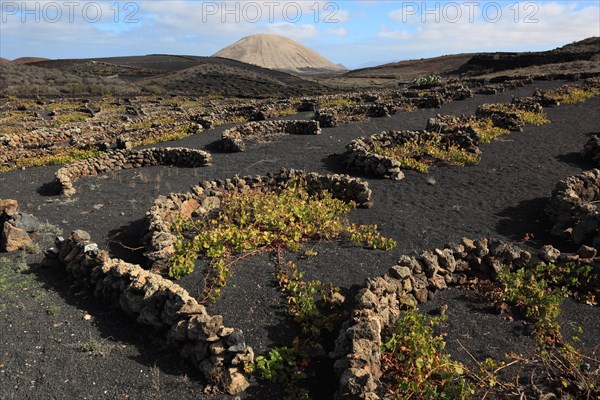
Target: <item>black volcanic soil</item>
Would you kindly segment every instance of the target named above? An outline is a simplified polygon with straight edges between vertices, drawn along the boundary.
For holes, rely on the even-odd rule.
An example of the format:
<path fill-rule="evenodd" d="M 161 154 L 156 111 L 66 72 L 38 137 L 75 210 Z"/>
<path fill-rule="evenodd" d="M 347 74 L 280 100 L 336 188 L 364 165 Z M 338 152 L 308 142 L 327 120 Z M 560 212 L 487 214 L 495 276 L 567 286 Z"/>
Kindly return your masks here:
<path fill-rule="evenodd" d="M 332 282 L 349 294 L 368 277 L 384 274 L 400 255 L 428 249 L 462 237 L 492 236 L 520 240 L 527 233 L 534 236 L 532 248 L 549 242 L 569 251 L 569 244 L 555 243 L 548 233 L 549 225 L 542 211 L 556 182 L 588 167 L 578 158 L 588 133 L 600 131 L 600 96 L 581 104 L 545 110 L 553 124 L 539 127 L 527 126 L 525 132 L 508 135 L 491 144 L 482 146 L 483 156 L 480 165 L 469 167 L 437 166 L 428 176 L 407 171 L 405 179 L 398 182 L 367 177 L 376 202 L 372 209 L 352 211 L 352 221 L 380 225 L 383 234 L 398 240 L 398 248 L 388 252 L 367 250 L 342 243 L 318 244 L 318 256 L 298 263 L 308 277 Z M 0 265 L 0 399 L 72 398 L 193 399 L 203 398 L 203 383 L 186 364 L 163 348 L 160 339 L 122 314 L 108 309 L 90 296 L 90 291 L 71 282 L 64 272 L 24 266 L 17 272 L 10 266 L 19 266 L 17 256 Z M 422 110 L 324 130 L 322 136 L 288 136 L 277 142 L 248 146 L 247 152 L 234 154 L 214 153 L 213 167 L 190 169 L 158 167 L 124 171 L 76 182 L 78 193 L 70 199 L 52 195 L 46 189 L 58 167 L 37 168 L 0 174 L 0 198 L 16 198 L 24 210 L 61 227 L 67 233 L 74 228 L 88 230 L 101 247 L 128 261 L 140 261 L 140 252 L 127 249 L 137 247 L 146 210 L 157 195 L 186 190 L 201 180 L 242 175 L 262 175 L 283 167 L 328 173 L 344 172 L 339 155 L 351 139 L 386 129 L 420 129 L 436 114 L 473 113 L 480 103 L 510 100 L 510 96 L 529 96 L 536 87 L 559 86 L 561 82 L 545 82 L 490 97 L 481 96 L 444 105 L 441 110 Z M 210 310 L 224 315 L 226 325 L 243 328 L 249 345 L 260 354 L 272 346 L 288 344 L 295 330 L 285 312 L 284 298 L 277 292 L 272 265 L 266 255 L 249 259 L 237 265 L 222 298 Z M 435 301 L 422 307 L 427 311 L 443 303 L 449 304 L 448 350 L 460 360 L 471 362 L 456 340 L 476 356 L 501 358 L 509 351 L 528 355 L 534 342 L 524 332 L 522 320 L 510 322 L 488 312 L 478 299 L 456 288 L 439 294 Z M 600 310 L 568 301 L 564 309 L 565 324 L 583 323 L 582 347 L 591 353 L 600 343 L 597 333 Z M 224 127 L 165 145 L 213 149 Z M 277 392 L 262 384 L 249 390 L 242 398 L 281 398 Z M 202 271 L 197 271 L 180 282 L 195 296 Z M 325 388 L 314 392 L 314 398 L 331 398 Z M 94 348 L 93 352 L 84 352 L 81 347 Z"/>

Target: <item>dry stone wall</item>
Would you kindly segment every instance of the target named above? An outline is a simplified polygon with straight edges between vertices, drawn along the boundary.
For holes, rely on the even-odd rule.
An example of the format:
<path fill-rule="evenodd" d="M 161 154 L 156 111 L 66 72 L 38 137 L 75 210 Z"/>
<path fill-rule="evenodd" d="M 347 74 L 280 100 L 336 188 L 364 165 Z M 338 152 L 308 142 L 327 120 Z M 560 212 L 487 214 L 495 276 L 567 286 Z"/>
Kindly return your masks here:
<path fill-rule="evenodd" d="M 240 152 L 245 150 L 246 141 L 261 142 L 270 141 L 284 135 L 316 135 L 321 133 L 319 121 L 289 120 L 273 120 L 269 121 L 251 122 L 234 127 L 223 132 L 221 142 L 223 150 L 231 152 Z"/>
<path fill-rule="evenodd" d="M 92 242 L 89 233 L 82 231 L 73 231 L 66 239 L 58 237 L 55 245 L 47 250 L 42 265 L 48 267 L 62 267 L 75 279 L 89 283 L 94 289 L 95 296 L 103 299 L 114 307 L 120 309 L 134 318 L 142 325 L 149 326 L 166 333 L 167 342 L 179 351 L 184 358 L 189 359 L 211 384 L 217 385 L 230 394 L 236 394 L 246 389 L 249 385 L 244 373 L 244 363 L 252 362 L 254 357 L 252 349 L 246 345 L 243 331 L 223 326 L 223 318 L 219 315 L 210 316 L 203 305 L 199 304 L 188 292 L 173 282 L 133 264 L 109 257 L 106 251 L 99 250 L 98 245 Z"/>
<path fill-rule="evenodd" d="M 569 177 L 557 183 L 556 187 L 553 189 L 551 199 L 545 211 L 553 223 L 552 234 L 563 239 L 570 239 L 579 244 L 591 245 L 600 250 L 600 169 L 594 169 L 575 176 Z"/>
<path fill-rule="evenodd" d="M 388 117 L 395 114 L 400 110 L 408 111 L 417 108 L 439 108 L 447 101 L 458 100 L 462 100 L 472 96 L 472 92 L 467 88 L 462 87 L 454 91 L 447 89 L 439 89 L 439 92 L 430 90 L 426 91 L 409 90 L 392 94 L 390 98 L 382 99 L 378 97 L 375 103 L 348 105 L 333 107 L 317 108 L 315 115 L 315 119 L 319 122 L 322 127 L 334 127 L 341 123 L 357 122 L 372 118 Z M 361 100 L 373 98 L 366 95 L 358 98 Z"/>
<path fill-rule="evenodd" d="M 523 132 L 525 125 L 517 109 L 510 110 L 505 104 L 484 104 L 478 108 L 475 115 L 479 118 L 490 118 L 495 126 L 513 131 Z"/>
<path fill-rule="evenodd" d="M 344 157 L 344 163 L 347 168 L 361 171 L 366 174 L 379 176 L 390 179 L 400 180 L 404 178 L 400 162 L 392 157 L 386 156 L 378 153 L 377 149 L 386 149 L 395 147 L 410 142 L 417 142 L 429 140 L 434 137 L 437 133 L 426 131 L 395 131 L 391 130 L 378 133 L 365 138 L 365 137 L 358 138 L 350 142 L 346 147 L 346 151 Z M 442 134 L 442 142 L 451 145 L 456 145 L 475 153 L 479 153 L 477 135 L 467 131 L 458 131 L 446 134 Z"/>
<path fill-rule="evenodd" d="M 334 369 L 339 381 L 339 389 L 334 398 L 339 399 L 363 399 L 374 400 L 380 398 L 379 379 L 381 375 L 380 349 L 383 342 L 382 333 L 385 328 L 393 325 L 399 317 L 402 310 L 433 299 L 437 291 L 447 288 L 448 286 L 465 283 L 472 276 L 486 276 L 494 279 L 503 268 L 517 268 L 537 265 L 541 262 L 565 262 L 585 260 L 586 264 L 591 262 L 596 271 L 600 271 L 600 263 L 594 261 L 597 254 L 595 249 L 583 246 L 576 254 L 563 254 L 551 246 L 544 246 L 537 255 L 528 250 L 514 244 L 495 239 L 484 238 L 477 240 L 463 238 L 460 242 L 448 245 L 443 248 L 424 252 L 417 256 L 402 255 L 396 265 L 392 266 L 386 275 L 372 279 L 368 279 L 366 285 L 356 296 L 354 309 L 349 320 L 344 323 L 336 342 L 335 350 L 329 356 L 335 360 Z"/>
<path fill-rule="evenodd" d="M 158 165 L 172 165 L 172 166 L 193 168 L 211 165 L 212 161 L 212 156 L 207 152 L 201 150 L 181 148 L 149 148 L 140 150 L 119 150 L 108 152 L 98 157 L 82 160 L 66 166 L 58 170 L 55 175 L 55 180 L 61 186 L 62 194 L 70 196 L 76 193 L 74 183 L 78 178 L 88 176 L 95 176 L 114 171 Z"/>
<path fill-rule="evenodd" d="M 369 104 L 346 105 L 338 107 L 328 107 L 318 109 L 315 114 L 315 119 L 319 122 L 322 127 L 334 127 L 341 123 L 356 122 L 362 121 L 371 118 L 387 117 L 394 114 L 400 109 L 405 109 L 409 106 L 408 102 L 399 101 L 388 101 L 380 103 Z"/>
<path fill-rule="evenodd" d="M 242 193 L 252 190 L 261 190 L 265 191 L 276 190 L 291 180 L 302 179 L 306 181 L 309 193 L 316 193 L 320 191 L 328 191 L 336 198 L 349 202 L 353 201 L 360 207 L 369 207 L 373 204 L 372 193 L 368 186 L 368 182 L 345 175 L 323 175 L 294 170 L 283 170 L 278 173 L 265 176 L 246 176 L 223 180 L 205 181 L 192 188 L 191 192 L 185 193 L 173 193 L 166 196 L 159 196 L 146 214 L 147 230 L 143 238 L 146 249 L 145 255 L 149 260 L 153 268 L 162 269 L 166 266 L 167 262 L 175 252 L 175 244 L 178 238 L 172 232 L 172 224 L 180 218 L 203 215 L 212 209 L 220 207 L 221 199 L 226 193 Z"/>
<path fill-rule="evenodd" d="M 595 134 L 591 134 L 590 138 L 584 147 L 583 153 L 583 157 L 588 160 L 592 162 L 600 167 L 600 133 Z"/>

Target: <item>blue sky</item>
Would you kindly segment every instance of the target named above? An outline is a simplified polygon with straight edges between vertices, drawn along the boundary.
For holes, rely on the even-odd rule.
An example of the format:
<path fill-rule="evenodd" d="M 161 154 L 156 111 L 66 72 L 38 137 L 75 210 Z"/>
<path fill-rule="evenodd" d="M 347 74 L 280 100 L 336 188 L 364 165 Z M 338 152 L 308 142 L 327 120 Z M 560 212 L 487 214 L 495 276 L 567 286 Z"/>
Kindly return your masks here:
<path fill-rule="evenodd" d="M 26 56 L 54 58 L 78 58 L 159 53 L 209 55 L 245 36 L 258 33 L 271 33 L 284 35 L 311 47 L 334 62 L 353 68 L 379 63 L 465 52 L 543 50 L 550 49 L 591 36 L 600 36 L 600 4 L 597 0 L 571 1 L 427 1 L 359 0 L 325 1 L 317 0 L 295 1 L 259 0 L 224 1 L 174 0 L 122 1 L 118 0 L 100 1 L 56 0 L 52 1 L 0 0 L 0 56 L 10 59 Z"/>

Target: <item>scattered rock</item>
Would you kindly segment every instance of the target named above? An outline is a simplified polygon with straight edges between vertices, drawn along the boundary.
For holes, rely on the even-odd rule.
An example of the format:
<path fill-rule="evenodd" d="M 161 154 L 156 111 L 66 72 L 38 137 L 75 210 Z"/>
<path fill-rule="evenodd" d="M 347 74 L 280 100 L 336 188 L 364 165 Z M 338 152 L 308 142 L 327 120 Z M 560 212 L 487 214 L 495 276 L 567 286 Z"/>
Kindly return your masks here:
<path fill-rule="evenodd" d="M 249 383 L 244 375 L 240 373 L 237 368 L 229 368 L 225 374 L 223 381 L 223 387 L 226 392 L 231 395 L 239 394 L 245 390 L 249 387 Z"/>
<path fill-rule="evenodd" d="M 76 243 L 86 244 L 90 242 L 91 241 L 91 237 L 89 233 L 85 231 L 81 230 L 75 230 L 70 234 L 69 239 Z"/>
<path fill-rule="evenodd" d="M 14 217 L 18 212 L 19 208 L 17 200 L 11 199 L 0 199 L 0 216 L 1 218 L 3 214 L 6 217 Z"/>
<path fill-rule="evenodd" d="M 10 221 L 16 228 L 22 229 L 29 233 L 37 232 L 40 226 L 39 220 L 32 215 L 26 213 L 22 213 L 13 217 Z"/>
<path fill-rule="evenodd" d="M 556 262 L 562 253 L 557 249 L 555 248 L 551 245 L 544 245 L 540 250 L 539 255 L 541 259 L 547 262 L 552 263 Z"/>
<path fill-rule="evenodd" d="M 576 253 L 581 259 L 593 259 L 595 258 L 597 254 L 597 250 L 593 247 L 583 245 L 583 246 L 580 247 Z"/>
<path fill-rule="evenodd" d="M 19 250 L 31 244 L 32 240 L 29 235 L 24 229 L 18 228 L 14 226 L 9 222 L 5 222 L 3 228 L 0 246 L 4 251 L 11 252 Z"/>
<path fill-rule="evenodd" d="M 180 211 L 180 215 L 185 218 L 191 218 L 192 214 L 199 208 L 200 208 L 200 204 L 197 200 L 193 199 L 188 199 L 182 203 Z"/>

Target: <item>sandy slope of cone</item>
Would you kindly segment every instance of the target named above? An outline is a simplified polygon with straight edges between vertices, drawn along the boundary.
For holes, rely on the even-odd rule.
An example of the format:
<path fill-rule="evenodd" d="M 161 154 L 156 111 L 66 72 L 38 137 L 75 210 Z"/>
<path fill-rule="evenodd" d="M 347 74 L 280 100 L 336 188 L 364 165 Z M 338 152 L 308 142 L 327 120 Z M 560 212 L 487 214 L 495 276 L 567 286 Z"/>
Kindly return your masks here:
<path fill-rule="evenodd" d="M 268 34 L 259 34 L 246 37 L 214 54 L 213 56 L 227 58 L 268 68 L 285 71 L 299 72 L 309 70 L 319 70 L 342 71 L 344 68 L 331 62 L 313 50 L 290 39 L 281 36 Z"/>

